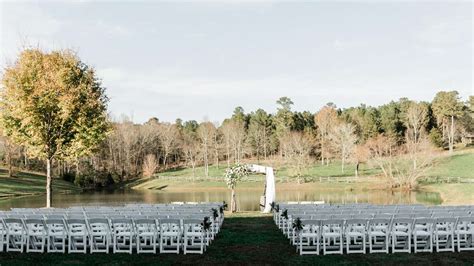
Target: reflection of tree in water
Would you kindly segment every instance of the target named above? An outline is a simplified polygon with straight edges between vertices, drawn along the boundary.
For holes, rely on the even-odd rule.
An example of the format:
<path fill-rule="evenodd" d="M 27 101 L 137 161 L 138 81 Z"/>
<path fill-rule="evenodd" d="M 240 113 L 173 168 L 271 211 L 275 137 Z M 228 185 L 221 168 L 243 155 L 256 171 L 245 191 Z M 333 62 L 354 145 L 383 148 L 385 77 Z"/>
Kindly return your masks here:
<path fill-rule="evenodd" d="M 138 191 L 125 191 L 118 193 L 112 193 L 96 192 L 76 194 L 55 194 L 53 201 L 60 207 L 65 207 L 83 205 L 117 205 L 129 203 L 143 202 L 150 203 L 167 203 L 175 201 L 218 202 L 227 201 L 230 196 L 230 191 L 190 191 L 182 192 L 148 191 L 144 192 Z M 324 201 L 327 203 L 362 203 L 385 204 L 417 203 L 422 204 L 441 204 L 440 194 L 433 192 L 415 191 L 411 192 L 389 191 L 345 191 L 341 192 L 333 191 L 305 191 L 279 190 L 277 193 L 277 201 Z M 241 211 L 259 211 L 259 200 L 261 195 L 261 191 L 256 189 L 251 190 L 242 188 L 238 192 L 237 201 Z M 0 209 L 31 207 L 42 207 L 44 204 L 44 196 L 26 197 L 9 199 L 0 201 Z"/>

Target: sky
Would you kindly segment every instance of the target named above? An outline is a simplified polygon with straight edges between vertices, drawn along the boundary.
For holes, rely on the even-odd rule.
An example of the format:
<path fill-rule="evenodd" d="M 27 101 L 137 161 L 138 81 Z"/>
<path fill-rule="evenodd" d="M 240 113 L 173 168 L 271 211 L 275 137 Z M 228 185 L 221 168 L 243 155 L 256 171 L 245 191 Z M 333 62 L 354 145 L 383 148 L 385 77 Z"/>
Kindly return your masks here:
<path fill-rule="evenodd" d="M 116 118 L 123 114 L 133 117 L 134 122 L 141 123 L 154 116 L 163 121 L 173 121 L 177 118 L 216 121 L 229 117 L 236 106 L 242 106 L 247 113 L 262 108 L 269 112 L 276 112 L 276 100 L 283 96 L 290 97 L 294 103 L 293 110 L 315 112 L 330 101 L 342 108 L 364 104 L 376 106 L 404 97 L 416 100 L 432 100 L 438 90 L 457 90 L 464 99 L 473 94 L 473 3 L 469 1 L 420 2 L 410 1 L 289 2 L 275 1 L 212 1 L 172 2 L 130 1 L 0 1 L 0 62 L 2 69 L 12 63 L 23 48 L 33 46 L 48 50 L 57 49 L 73 49 L 84 62 L 94 67 L 110 99 L 109 110 Z"/>

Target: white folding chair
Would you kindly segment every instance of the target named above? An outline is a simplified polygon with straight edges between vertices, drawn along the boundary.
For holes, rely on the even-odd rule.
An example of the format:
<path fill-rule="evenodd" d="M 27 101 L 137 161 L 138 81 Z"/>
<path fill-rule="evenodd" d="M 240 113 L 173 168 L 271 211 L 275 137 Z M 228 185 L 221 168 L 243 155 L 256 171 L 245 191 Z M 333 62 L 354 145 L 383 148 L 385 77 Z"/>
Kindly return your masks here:
<path fill-rule="evenodd" d="M 59 218 L 59 216 L 56 218 L 52 217 L 46 219 L 45 223 L 47 228 L 47 253 L 53 253 L 57 252 L 61 253 L 65 253 L 66 249 L 67 230 L 68 230 L 63 218 Z"/>
<path fill-rule="evenodd" d="M 369 219 L 368 229 L 369 253 L 389 253 L 389 238 L 391 227 L 391 218 L 375 218 L 370 220 Z"/>
<path fill-rule="evenodd" d="M 413 218 L 394 218 L 392 224 L 391 228 L 392 244 L 392 253 L 403 252 L 411 253 L 411 239 L 413 222 Z"/>
<path fill-rule="evenodd" d="M 323 254 L 343 254 L 343 231 L 344 221 L 339 219 L 331 219 L 327 220 L 322 220 L 321 226 L 322 228 L 323 252 Z"/>
<path fill-rule="evenodd" d="M 183 219 L 184 233 L 183 246 L 183 250 L 184 254 L 191 253 L 203 254 L 206 246 L 205 243 L 206 242 L 204 229 L 202 224 L 202 220 L 194 219 L 188 219 L 184 220 Z"/>
<path fill-rule="evenodd" d="M 181 223 L 179 219 L 159 219 L 160 233 L 160 253 L 174 253 L 179 254 L 180 247 L 181 233 L 181 228 L 180 223 Z"/>
<path fill-rule="evenodd" d="M 444 218 L 436 218 L 435 222 L 434 231 L 434 241 L 436 245 L 436 252 L 448 251 L 455 252 L 454 232 L 457 218 L 447 217 Z"/>
<path fill-rule="evenodd" d="M 68 253 L 82 253 L 87 254 L 87 241 L 89 233 L 86 221 L 85 219 L 67 219 L 66 222 L 68 229 Z"/>
<path fill-rule="evenodd" d="M 298 235 L 299 239 L 299 249 L 300 255 L 309 254 L 315 254 L 319 255 L 320 249 L 321 227 L 321 220 L 304 220 L 303 224 L 303 228 L 299 231 Z"/>
<path fill-rule="evenodd" d="M 2 217 L 0 217 L 0 252 L 3 252 L 4 248 L 5 238 L 6 238 L 7 230 Z"/>
<path fill-rule="evenodd" d="M 26 230 L 23 222 L 22 219 L 18 218 L 5 218 L 4 220 L 7 231 L 6 242 L 6 252 L 15 251 L 23 252 L 25 241 L 26 243 Z"/>
<path fill-rule="evenodd" d="M 115 218 L 111 220 L 112 227 L 113 247 L 113 253 L 127 253 L 132 254 L 133 248 L 133 241 L 135 236 L 133 222 L 130 218 Z"/>
<path fill-rule="evenodd" d="M 347 254 L 356 253 L 361 253 L 366 254 L 366 236 L 368 220 L 366 219 L 347 219 L 344 228 L 345 228 L 344 233 L 346 237 L 346 250 Z"/>
<path fill-rule="evenodd" d="M 156 253 L 156 247 L 158 235 L 158 229 L 157 224 L 155 219 L 145 218 L 137 219 L 134 220 L 136 236 L 137 248 L 137 254 L 144 253 Z"/>
<path fill-rule="evenodd" d="M 104 218 L 90 218 L 87 220 L 89 231 L 89 243 L 91 255 L 93 253 L 109 253 L 109 249 L 111 240 L 111 231 L 108 219 Z"/>
<path fill-rule="evenodd" d="M 47 230 L 43 219 L 25 219 L 24 223 L 26 228 L 26 235 L 27 239 L 26 244 L 26 253 L 35 252 L 43 253 L 46 245 Z"/>
<path fill-rule="evenodd" d="M 415 253 L 422 252 L 428 252 L 433 253 L 433 228 L 434 220 L 430 218 L 418 218 L 414 220 L 412 234 L 413 238 L 414 250 Z"/>
<path fill-rule="evenodd" d="M 474 217 L 459 217 L 457 223 L 455 233 L 457 239 L 457 243 L 458 251 L 463 251 L 474 250 Z"/>

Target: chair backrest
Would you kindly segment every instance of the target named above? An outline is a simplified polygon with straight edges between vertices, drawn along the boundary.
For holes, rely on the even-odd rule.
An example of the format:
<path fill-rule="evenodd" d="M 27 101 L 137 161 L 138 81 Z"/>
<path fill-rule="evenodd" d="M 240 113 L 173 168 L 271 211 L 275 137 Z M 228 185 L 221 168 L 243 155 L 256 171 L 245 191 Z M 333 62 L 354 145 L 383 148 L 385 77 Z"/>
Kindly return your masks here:
<path fill-rule="evenodd" d="M 337 226 L 342 227 L 344 223 L 344 220 L 340 219 L 329 219 L 327 220 L 321 220 L 321 225 L 324 226 Z"/>
<path fill-rule="evenodd" d="M 392 219 L 386 218 L 373 218 L 368 221 L 368 230 L 373 231 L 386 231 L 390 230 Z"/>
<path fill-rule="evenodd" d="M 88 230 L 87 223 L 85 219 L 78 219 L 72 218 L 74 219 L 66 219 L 66 224 L 69 232 L 81 233 L 86 234 Z"/>
<path fill-rule="evenodd" d="M 156 219 L 152 218 L 136 218 L 138 219 L 133 219 L 134 223 L 137 227 L 145 225 L 146 226 L 157 226 L 157 222 Z"/>
<path fill-rule="evenodd" d="M 44 220 L 45 219 L 42 219 L 28 218 L 24 220 L 25 225 L 30 226 L 28 225 L 39 226 L 43 226 L 45 225 Z"/>
<path fill-rule="evenodd" d="M 397 230 L 402 229 L 407 229 L 411 230 L 411 229 L 413 225 L 414 219 L 412 218 L 406 218 L 394 217 L 392 221 L 392 229 Z M 397 227 L 393 225 L 405 225 L 405 228 Z"/>
<path fill-rule="evenodd" d="M 60 226 L 65 228 L 66 227 L 66 223 L 65 223 L 64 219 L 60 218 L 62 219 L 50 218 L 52 219 L 47 219 L 46 218 L 45 223 L 47 227 L 52 226 L 56 227 Z"/>
<path fill-rule="evenodd" d="M 474 217 L 470 216 L 466 216 L 462 217 L 458 217 L 458 223 L 474 224 Z"/>
<path fill-rule="evenodd" d="M 3 219 L 6 225 L 13 224 L 22 224 L 23 226 L 23 220 L 19 218 L 5 218 Z"/>
<path fill-rule="evenodd" d="M 64 219 L 64 215 L 58 214 L 46 214 L 45 217 L 46 220 L 53 220 L 62 219 L 60 220 Z"/>
<path fill-rule="evenodd" d="M 10 232 L 25 232 L 25 226 L 22 219 L 16 218 L 5 218 L 4 221 L 6 229 Z"/>
<path fill-rule="evenodd" d="M 96 225 L 103 224 L 109 226 L 109 220 L 106 218 L 88 218 L 87 221 L 88 224 L 91 225 L 98 224 Z"/>
<path fill-rule="evenodd" d="M 160 219 L 159 222 L 161 224 L 175 224 L 180 225 L 181 222 L 180 219 L 174 219 L 166 218 L 164 219 Z"/>
<path fill-rule="evenodd" d="M 457 219 L 458 218 L 450 217 L 437 217 L 436 219 L 435 217 L 435 222 L 438 223 L 456 223 Z"/>
<path fill-rule="evenodd" d="M 184 225 L 201 225 L 203 221 L 204 220 L 196 219 L 184 219 L 183 222 Z"/>
<path fill-rule="evenodd" d="M 432 224 L 436 221 L 434 219 L 430 218 L 415 218 L 414 221 L 415 224 Z"/>
<path fill-rule="evenodd" d="M 348 226 L 367 226 L 369 220 L 367 219 L 356 218 L 352 219 L 347 219 L 345 223 L 347 227 Z"/>

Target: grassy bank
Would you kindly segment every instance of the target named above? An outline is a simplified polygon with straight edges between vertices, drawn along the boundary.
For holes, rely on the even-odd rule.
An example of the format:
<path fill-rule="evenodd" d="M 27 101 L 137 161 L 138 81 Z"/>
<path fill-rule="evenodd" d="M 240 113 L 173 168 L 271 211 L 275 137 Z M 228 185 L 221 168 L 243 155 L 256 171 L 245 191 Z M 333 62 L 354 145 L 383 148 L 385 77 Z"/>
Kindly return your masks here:
<path fill-rule="evenodd" d="M 18 172 L 15 177 L 9 178 L 7 175 L 7 171 L 3 169 L 0 169 L 0 198 L 5 197 L 22 196 L 43 194 L 45 193 L 46 179 L 44 175 L 34 173 Z M 62 193 L 79 192 L 80 188 L 69 182 L 63 180 L 55 179 L 53 182 L 52 188 L 55 193 Z"/>
<path fill-rule="evenodd" d="M 450 253 L 389 254 L 343 255 L 314 255 L 300 256 L 296 253 L 295 249 L 277 228 L 274 224 L 270 216 L 254 212 L 249 212 L 228 216 L 224 222 L 223 229 L 204 255 L 148 254 L 85 254 L 38 254 L 0 253 L 0 261 L 2 265 L 145 265 L 157 264 L 164 265 L 190 264 L 197 265 L 295 265 L 299 264 L 312 265 L 451 265 L 471 265 L 474 260 L 474 252 Z"/>
<path fill-rule="evenodd" d="M 455 152 L 452 156 L 445 152 L 436 159 L 432 168 L 428 171 L 427 175 L 435 177 L 451 177 L 474 178 L 474 148 L 466 148 Z M 341 163 L 336 160 L 327 165 L 322 165 L 318 162 L 314 162 L 311 166 L 304 170 L 302 174 L 303 177 L 311 177 L 315 178 L 322 177 L 351 177 L 355 175 L 355 168 L 354 164 L 346 164 L 343 173 L 341 170 Z M 169 178 L 191 177 L 194 176 L 199 179 L 205 176 L 204 171 L 204 167 L 195 167 L 194 174 L 192 168 L 180 168 L 172 169 L 156 174 L 156 178 L 162 177 Z M 375 176 L 381 174 L 380 170 L 366 163 L 362 163 L 359 168 L 359 176 L 364 177 Z M 218 166 L 212 164 L 209 168 L 209 177 L 218 179 L 223 177 L 227 165 L 223 163 Z M 289 167 L 285 165 L 277 165 L 275 168 L 277 177 L 284 179 L 295 175 Z M 262 165 L 271 165 L 275 166 L 275 163 L 269 162 L 261 162 Z M 252 177 L 261 176 L 253 173 Z"/>
<path fill-rule="evenodd" d="M 474 149 L 470 149 L 461 151 L 450 156 L 444 156 L 438 159 L 433 168 L 429 171 L 428 175 L 438 177 L 453 177 L 470 178 L 474 179 Z"/>
<path fill-rule="evenodd" d="M 425 185 L 421 188 L 427 190 L 440 193 L 440 195 L 443 201 L 443 205 L 457 205 L 474 204 L 474 184 L 471 183 L 467 184 L 435 184 Z"/>
<path fill-rule="evenodd" d="M 295 191 L 312 190 L 320 190 L 329 191 L 333 190 L 337 191 L 344 190 L 357 190 L 361 191 L 375 189 L 383 189 L 383 183 L 376 178 L 361 178 L 361 180 L 357 182 L 352 182 L 348 183 L 341 179 L 341 182 L 312 182 L 299 184 L 295 182 L 276 182 L 276 190 L 291 190 Z M 152 179 L 133 185 L 133 189 L 161 190 L 166 191 L 175 191 L 175 192 L 188 190 L 197 191 L 228 190 L 228 188 L 225 182 L 215 181 L 198 181 L 193 182 L 177 179 Z M 265 184 L 263 179 L 260 181 L 255 181 L 247 182 L 243 181 L 238 183 L 237 190 L 262 190 Z"/>
<path fill-rule="evenodd" d="M 302 172 L 302 177 L 349 177 L 355 175 L 355 165 L 351 164 L 346 164 L 343 172 L 341 169 L 341 164 L 339 161 L 335 161 L 327 165 L 322 165 L 318 162 L 315 162 L 309 167 Z M 157 174 L 156 177 L 189 177 L 193 176 L 193 172 L 192 168 L 177 168 L 175 169 L 171 169 Z M 227 164 L 225 163 L 221 163 L 218 168 L 215 164 L 209 167 L 209 177 L 223 178 Z M 359 176 L 372 176 L 380 173 L 380 170 L 374 168 L 366 164 L 361 164 L 359 168 Z M 296 176 L 292 169 L 285 165 L 275 167 L 277 177 L 287 177 Z M 194 172 L 194 176 L 198 178 L 205 176 L 205 172 L 204 167 L 200 166 L 195 168 Z M 272 163 L 260 162 L 263 165 L 275 165 Z M 252 177 L 259 176 L 263 176 L 256 174 L 251 174 Z M 256 163 L 255 161 L 250 163 Z"/>

